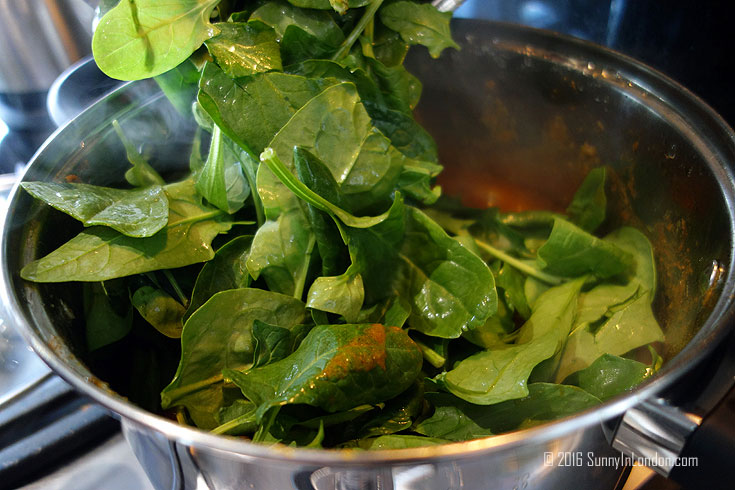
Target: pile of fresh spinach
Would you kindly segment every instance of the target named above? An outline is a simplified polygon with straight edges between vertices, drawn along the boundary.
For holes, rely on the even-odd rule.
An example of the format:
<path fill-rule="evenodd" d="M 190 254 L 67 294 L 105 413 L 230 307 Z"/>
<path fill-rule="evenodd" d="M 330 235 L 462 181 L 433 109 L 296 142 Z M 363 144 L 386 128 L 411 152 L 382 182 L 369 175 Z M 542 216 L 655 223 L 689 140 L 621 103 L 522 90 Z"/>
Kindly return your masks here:
<path fill-rule="evenodd" d="M 192 116 L 211 137 L 194 141 L 188 178 L 167 184 L 116 125 L 131 164 L 126 188 L 114 189 L 78 183 L 23 182 L 25 191 L 84 224 L 83 231 L 51 253 L 23 267 L 22 278 L 38 282 L 83 281 L 88 350 L 95 352 L 122 341 L 144 325 L 150 335 L 180 339 L 180 358 L 174 378 L 160 393 L 162 409 L 174 412 L 180 421 L 220 434 L 243 435 L 257 441 L 320 447 L 402 448 L 483 437 L 561 417 L 589 407 L 636 385 L 661 364 L 653 350 L 651 367 L 622 356 L 664 338 L 650 308 L 657 284 L 651 245 L 640 231 L 623 227 L 601 238 L 592 234 L 606 220 L 605 169 L 592 170 L 563 215 L 543 211 L 506 214 L 494 209 L 472 211 L 442 196 L 433 181 L 441 169 L 433 140 L 411 117 L 422 86 L 401 64 L 410 44 L 423 44 L 433 56 L 456 46 L 449 33 L 449 17 L 427 3 L 403 0 L 281 0 L 259 1 L 179 0 L 123 0 L 102 18 L 92 42 L 97 63 L 108 75 L 129 80 L 154 76 L 175 107 Z M 209 140 L 206 158 L 199 150 Z"/>

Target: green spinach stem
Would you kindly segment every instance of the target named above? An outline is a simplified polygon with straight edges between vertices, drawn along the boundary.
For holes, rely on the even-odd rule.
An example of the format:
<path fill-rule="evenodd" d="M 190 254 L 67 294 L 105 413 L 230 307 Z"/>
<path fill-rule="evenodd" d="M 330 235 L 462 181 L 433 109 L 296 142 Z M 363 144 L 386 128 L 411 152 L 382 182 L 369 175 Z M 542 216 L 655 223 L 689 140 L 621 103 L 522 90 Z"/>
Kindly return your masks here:
<path fill-rule="evenodd" d="M 279 406 L 270 408 L 266 416 L 267 417 L 258 430 L 254 435 L 252 441 L 255 442 L 261 442 L 265 440 L 265 438 L 274 422 L 280 410 Z"/>
<path fill-rule="evenodd" d="M 489 244 L 475 238 L 475 241 L 478 246 L 485 251 L 496 258 L 501 260 L 520 271 L 539 280 L 551 285 L 559 285 L 565 282 L 563 278 L 549 274 L 539 270 L 508 254 L 496 248 Z"/>
<path fill-rule="evenodd" d="M 225 434 L 232 429 L 233 429 L 245 422 L 249 420 L 255 420 L 255 408 L 253 411 L 239 416 L 211 430 L 211 433 L 216 434 Z"/>
<path fill-rule="evenodd" d="M 162 405 L 169 406 L 173 405 L 176 401 L 185 396 L 198 391 L 223 380 L 223 374 L 219 374 L 197 382 L 186 385 L 166 393 L 166 400 L 162 400 Z"/>
<path fill-rule="evenodd" d="M 169 223 L 168 227 L 170 228 L 176 226 L 189 223 L 194 223 L 227 214 L 223 211 L 219 210 L 208 212 L 193 216 Z"/>
<path fill-rule="evenodd" d="M 366 8 L 365 12 L 355 27 L 341 45 L 337 51 L 332 57 L 332 61 L 338 61 L 344 57 L 350 50 L 352 46 L 363 32 L 366 27 L 373 19 L 377 11 L 383 2 L 383 0 L 373 0 Z"/>
<path fill-rule="evenodd" d="M 307 246 L 305 259 L 299 272 L 299 276 L 295 285 L 294 297 L 297 299 L 301 299 L 303 295 L 308 270 L 310 261 L 313 251 L 315 244 L 315 235 L 310 233 L 309 242 Z"/>
<path fill-rule="evenodd" d="M 173 275 L 168 269 L 164 269 L 163 272 L 165 276 L 171 285 L 179 299 L 181 303 L 185 308 L 188 307 L 189 300 L 183 292 L 178 283 L 178 282 Z"/>

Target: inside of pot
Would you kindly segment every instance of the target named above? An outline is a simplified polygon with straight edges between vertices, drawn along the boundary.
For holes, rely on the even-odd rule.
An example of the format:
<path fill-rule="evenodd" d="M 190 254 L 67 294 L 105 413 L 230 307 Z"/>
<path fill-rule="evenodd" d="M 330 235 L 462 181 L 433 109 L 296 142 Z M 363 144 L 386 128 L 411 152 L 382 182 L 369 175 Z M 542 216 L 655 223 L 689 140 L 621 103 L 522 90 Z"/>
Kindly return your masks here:
<path fill-rule="evenodd" d="M 683 349 L 704 325 L 713 330 L 719 325 L 708 321 L 718 299 L 731 261 L 732 235 L 731 182 L 719 166 L 725 158 L 718 142 L 708 141 L 708 124 L 686 94 L 670 99 L 670 85 L 644 90 L 633 75 L 650 75 L 644 70 L 630 74 L 629 62 L 591 47 L 504 26 L 489 30 L 476 23 L 459 25 L 456 36 L 464 47 L 430 63 L 427 54 L 418 52 L 408 62 L 409 68 L 423 83 L 423 93 L 416 117 L 436 140 L 445 170 L 439 181 L 444 193 L 461 199 L 465 205 L 480 208 L 496 206 L 507 212 L 541 208 L 562 213 L 590 169 L 607 165 L 608 218 L 602 226 L 609 231 L 626 224 L 640 229 L 653 244 L 659 278 L 654 311 L 667 336 L 658 351 L 667 362 Z M 142 151 L 160 172 L 174 172 L 187 167 L 194 126 L 172 108 L 151 82 L 126 86 L 81 116 L 44 148 L 23 180 L 78 181 L 100 185 L 117 185 L 128 166 L 123 145 L 111 122 L 117 120 L 130 140 L 142 143 Z M 64 284 L 32 284 L 12 273 L 12 289 L 33 331 L 82 377 L 108 382 L 113 391 L 150 410 L 158 410 L 160 389 L 172 379 L 181 349 L 177 340 L 144 334 L 90 353 L 84 339 L 82 289 Z M 13 231 L 7 235 L 5 265 L 13 271 L 47 253 L 82 229 L 68 218 L 20 192 L 14 196 L 10 226 Z"/>

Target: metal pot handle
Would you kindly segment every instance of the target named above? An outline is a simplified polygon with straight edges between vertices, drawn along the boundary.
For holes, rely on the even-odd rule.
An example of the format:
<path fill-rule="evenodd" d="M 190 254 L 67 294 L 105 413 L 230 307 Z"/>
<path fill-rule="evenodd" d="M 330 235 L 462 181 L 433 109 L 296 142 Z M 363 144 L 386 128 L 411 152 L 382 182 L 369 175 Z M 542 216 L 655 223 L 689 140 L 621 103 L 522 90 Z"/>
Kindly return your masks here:
<path fill-rule="evenodd" d="M 704 419 L 699 427 L 693 432 L 683 448 L 680 457 L 680 464 L 675 465 L 668 477 L 687 488 L 732 488 L 735 477 L 735 404 L 735 387 L 733 387 L 713 411 Z M 697 465 L 686 464 L 691 461 Z"/>
<path fill-rule="evenodd" d="M 613 437 L 612 446 L 639 463 L 643 464 L 687 488 L 732 488 L 735 477 L 735 423 L 735 335 L 731 335 L 714 358 L 718 364 L 714 366 L 704 366 L 694 374 L 693 382 L 701 389 L 695 402 L 689 401 L 690 409 L 678 406 L 676 401 L 672 402 L 662 399 L 647 400 L 626 412 L 622 418 Z"/>

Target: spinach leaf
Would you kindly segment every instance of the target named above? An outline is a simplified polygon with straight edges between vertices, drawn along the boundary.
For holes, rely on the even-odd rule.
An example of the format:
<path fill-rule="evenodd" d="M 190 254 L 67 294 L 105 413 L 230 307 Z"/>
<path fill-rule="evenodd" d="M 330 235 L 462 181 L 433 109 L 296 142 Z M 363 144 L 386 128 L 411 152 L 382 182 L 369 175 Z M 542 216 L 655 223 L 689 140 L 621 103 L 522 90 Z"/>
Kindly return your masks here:
<path fill-rule="evenodd" d="M 404 449 L 422 447 L 449 443 L 451 440 L 413 435 L 395 434 L 381 436 L 376 438 L 369 438 L 358 441 L 358 447 L 369 450 Z"/>
<path fill-rule="evenodd" d="M 445 393 L 426 393 L 426 400 L 435 407 L 434 415 L 415 426 L 413 430 L 424 435 L 458 441 L 497 434 L 524 427 L 528 427 L 574 414 L 600 404 L 600 400 L 578 387 L 548 383 L 530 383 L 528 387 L 528 396 L 521 398 L 507 401 L 490 406 L 480 406 L 472 404 Z"/>
<path fill-rule="evenodd" d="M 227 369 L 224 375 L 239 386 L 247 398 L 259 405 L 258 413 L 261 417 L 269 408 L 290 404 L 305 404 L 319 407 L 329 412 L 344 410 L 360 405 L 376 403 L 394 397 L 407 389 L 419 374 L 422 359 L 420 351 L 403 330 L 378 324 L 348 324 L 344 325 L 320 325 L 313 328 L 293 354 L 283 360 L 243 372 Z"/>
<path fill-rule="evenodd" d="M 347 67 L 335 61 L 324 59 L 305 59 L 285 67 L 285 72 L 310 78 L 333 78 L 342 82 L 349 82 L 354 84 L 359 95 L 360 99 L 363 104 L 370 103 L 375 106 L 381 107 L 386 103 L 375 81 L 369 77 L 365 71 L 359 68 L 353 69 Z"/>
<path fill-rule="evenodd" d="M 516 344 L 477 353 L 460 362 L 450 371 L 442 375 L 438 379 L 448 391 L 462 399 L 480 405 L 489 405 L 512 399 L 528 396 L 527 380 L 534 367 L 543 361 L 550 358 L 562 349 L 573 323 L 578 295 L 584 281 L 584 277 L 549 289 L 537 301 L 533 308 L 531 317 L 520 329 Z"/>
<path fill-rule="evenodd" d="M 496 276 L 496 285 L 502 293 L 507 305 L 511 311 L 516 311 L 522 318 L 527 319 L 531 316 L 531 310 L 525 292 L 525 277 L 516 269 L 504 263 Z"/>
<path fill-rule="evenodd" d="M 343 316 L 348 323 L 357 321 L 364 301 L 365 293 L 362 277 L 359 272 L 354 271 L 358 268 L 353 265 L 343 274 L 339 276 L 326 276 L 318 277 L 312 284 L 308 292 L 307 307 Z"/>
<path fill-rule="evenodd" d="M 245 288 L 250 285 L 250 277 L 245 264 L 253 237 L 247 235 L 234 238 L 217 250 L 212 260 L 205 263 L 198 275 L 195 282 L 190 301 L 184 320 L 185 320 L 211 297 L 218 292 L 231 289 Z"/>
<path fill-rule="evenodd" d="M 132 310 L 128 297 L 128 291 L 126 286 L 118 281 L 110 281 L 105 283 L 99 282 L 85 284 L 83 290 L 83 298 L 86 334 L 86 344 L 89 351 L 95 350 L 122 339 L 131 331 L 133 319 Z"/>
<path fill-rule="evenodd" d="M 608 354 L 604 354 L 593 362 L 590 366 L 567 377 L 564 383 L 578 386 L 603 401 L 633 388 L 642 382 L 651 372 L 648 366 L 637 361 Z"/>
<path fill-rule="evenodd" d="M 313 35 L 301 28 L 295 25 L 289 25 L 284 32 L 280 44 L 282 62 L 284 66 L 291 65 L 298 62 L 311 59 L 318 60 L 329 58 L 336 49 L 335 46 Z"/>
<path fill-rule="evenodd" d="M 285 209 L 297 209 L 300 205 L 296 196 L 315 208 L 338 218 L 344 223 L 351 227 L 364 228 L 371 227 L 387 219 L 387 212 L 376 216 L 370 216 L 358 217 L 333 204 L 312 190 L 297 178 L 276 155 L 272 149 L 268 148 L 261 155 L 262 164 L 258 173 L 259 187 L 260 194 L 269 196 L 269 193 L 279 187 L 291 190 L 295 195 L 288 194 L 282 191 L 278 199 L 279 207 L 270 209 L 271 213 L 277 216 Z M 307 152 L 299 147 L 294 147 L 294 153 Z"/>
<path fill-rule="evenodd" d="M 162 408 L 181 405 L 186 407 L 198 427 L 211 429 L 219 425 L 214 417 L 223 404 L 222 383 L 222 372 L 223 368 L 244 369 L 252 364 L 254 353 L 252 330 L 254 321 L 259 320 L 270 324 L 290 329 L 304 322 L 305 308 L 302 302 L 293 298 L 264 290 L 244 288 L 219 292 L 191 315 L 184 325 L 181 339 L 182 349 L 181 360 L 173 380 L 161 393 Z"/>
<path fill-rule="evenodd" d="M 549 273 L 569 277 L 575 277 L 586 274 L 592 274 L 601 278 L 607 278 L 628 272 L 634 266 L 634 260 L 632 255 L 611 242 L 597 238 L 571 223 L 556 217 L 549 239 L 539 249 L 537 253 L 537 261 L 542 268 Z"/>
<path fill-rule="evenodd" d="M 311 229 L 315 236 L 316 246 L 321 262 L 321 276 L 333 276 L 338 275 L 348 267 L 348 258 L 347 249 L 343 242 L 337 223 L 326 213 L 316 208 L 310 204 L 306 204 L 306 211 Z"/>
<path fill-rule="evenodd" d="M 244 174 L 242 165 L 228 138 L 222 132 L 218 125 L 214 125 L 208 157 L 203 167 L 198 173 L 196 180 L 196 189 L 207 201 L 223 211 L 232 214 L 241 209 L 250 192 L 250 188 Z"/>
<path fill-rule="evenodd" d="M 581 294 L 579 299 L 577 316 L 575 322 L 575 329 L 588 326 L 593 323 L 598 322 L 607 315 L 611 315 L 613 310 L 626 306 L 629 302 L 636 298 L 639 293 L 640 285 L 633 281 L 623 285 L 619 284 L 601 283 L 590 290 Z"/>
<path fill-rule="evenodd" d="M 404 165 L 397 186 L 402 191 L 419 202 L 427 206 L 431 205 L 437 201 L 441 194 L 441 190 L 440 186 L 433 186 L 433 181 L 443 168 L 441 165 L 436 164 L 426 161 L 412 160 Z"/>
<path fill-rule="evenodd" d="M 449 338 L 459 337 L 463 331 L 481 325 L 497 311 L 497 296 L 492 273 L 482 260 L 445 233 L 442 228 L 416 208 L 407 207 L 405 238 L 398 254 L 400 265 L 399 289 L 410 299 L 412 311 L 408 321 L 411 327 L 428 335 Z"/>
<path fill-rule="evenodd" d="M 245 23 L 223 22 L 215 24 L 220 33 L 204 43 L 219 67 L 231 78 L 238 78 L 273 70 L 282 70 L 281 55 L 275 32 L 270 26 L 258 21 Z"/>
<path fill-rule="evenodd" d="M 513 312 L 507 305 L 502 295 L 498 300 L 497 312 L 488 318 L 484 324 L 463 332 L 462 337 L 476 345 L 487 349 L 499 346 L 504 347 L 508 335 L 514 330 L 515 326 L 513 316 Z"/>
<path fill-rule="evenodd" d="M 155 185 L 159 185 L 163 186 L 165 182 L 155 169 L 149 164 L 147 160 L 127 137 L 123 131 L 117 120 L 113 120 L 112 124 L 126 151 L 126 157 L 133 167 L 125 172 L 125 178 L 128 183 L 137 187 L 143 187 Z"/>
<path fill-rule="evenodd" d="M 604 239 L 633 256 L 635 265 L 631 273 L 630 282 L 639 284 L 642 291 L 650 291 L 651 295 L 650 300 L 653 301 L 656 289 L 657 280 L 655 263 L 653 253 L 653 248 L 650 242 L 642 232 L 632 227 L 622 227 L 607 235 Z"/>
<path fill-rule="evenodd" d="M 290 26 L 294 26 L 298 28 L 336 49 L 344 40 L 344 34 L 328 12 L 320 12 L 312 10 L 305 10 L 284 1 L 270 1 L 257 8 L 251 15 L 250 20 L 259 20 L 273 27 L 280 38 L 284 36 Z M 325 2 L 329 9 L 328 2 Z"/>
<path fill-rule="evenodd" d="M 309 428 L 317 428 L 321 425 L 328 427 L 343 424 L 359 418 L 367 412 L 373 411 L 376 407 L 372 405 L 361 405 L 351 409 L 308 419 L 302 422 L 297 422 L 297 425 Z"/>
<path fill-rule="evenodd" d="M 397 251 L 404 237 L 405 229 L 405 208 L 401 195 L 397 193 L 392 206 L 385 214 L 386 218 L 374 226 L 363 228 L 344 226 L 337 221 L 341 234 L 348 247 L 352 264 L 348 270 L 353 274 L 360 274 L 362 279 L 366 304 L 371 304 L 388 296 L 393 292 L 391 285 L 398 273 L 398 260 Z"/>
<path fill-rule="evenodd" d="M 207 63 L 203 70 L 199 86 L 198 101 L 201 106 L 229 138 L 255 157 L 267 146 L 273 137 L 298 109 L 332 82 L 325 80 L 314 80 L 303 77 L 276 72 L 262 73 L 236 81 L 228 77 L 216 64 Z"/>
<path fill-rule="evenodd" d="M 192 110 L 192 102 L 196 99 L 197 85 L 200 76 L 200 72 L 194 63 L 189 59 L 174 68 L 155 77 L 155 81 L 178 112 L 183 116 L 190 117 Z"/>
<path fill-rule="evenodd" d="M 410 428 L 414 421 L 422 412 L 424 401 L 424 391 L 422 382 L 414 382 L 411 387 L 393 399 L 386 401 L 385 406 L 379 410 L 375 410 L 355 421 L 355 425 L 359 425 L 359 433 L 358 437 L 363 438 L 392 434 Z"/>
<path fill-rule="evenodd" d="M 251 369 L 263 366 L 280 360 L 293 353 L 303 340 L 314 325 L 299 324 L 289 329 L 266 323 L 259 320 L 255 320 L 252 327 L 253 337 L 254 353 L 253 362 Z"/>
<path fill-rule="evenodd" d="M 580 307 L 578 320 L 562 355 L 556 380 L 560 381 L 570 374 L 587 367 L 603 354 L 622 355 L 634 349 L 652 342 L 663 341 L 664 335 L 653 314 L 651 303 L 655 294 L 656 275 L 651 243 L 641 232 L 633 228 L 623 227 L 609 234 L 604 239 L 632 255 L 635 262 L 632 274 L 624 284 L 602 283 L 580 297 Z"/>
<path fill-rule="evenodd" d="M 294 168 L 294 148 L 298 146 L 312 154 L 328 168 L 341 193 L 350 204 L 347 211 L 353 213 L 372 208 L 387 200 L 394 187 L 405 160 L 403 155 L 390 145 L 390 141 L 373 126 L 353 84 L 341 83 L 326 89 L 302 107 L 274 138 L 270 146 L 289 172 Z M 294 182 L 287 187 L 281 180 L 289 175 L 273 175 L 272 171 L 262 167 L 258 174 L 258 186 L 268 216 L 277 215 L 280 209 L 291 196 L 288 190 L 296 191 Z M 345 217 L 340 216 L 344 223 L 352 226 Z M 338 210 L 330 210 L 331 213 L 339 215 Z"/>
<path fill-rule="evenodd" d="M 311 256 L 315 245 L 315 237 L 310 229 L 308 221 L 297 202 L 295 207 L 282 214 L 274 221 L 266 221 L 256 232 L 246 264 L 248 270 L 251 276 L 257 280 L 262 274 L 268 285 L 269 289 L 298 298 L 302 297 Z"/>
<path fill-rule="evenodd" d="M 605 181 L 606 171 L 604 167 L 600 167 L 591 170 L 587 175 L 579 188 L 575 194 L 572 201 L 566 211 L 572 222 L 587 232 L 593 232 L 602 224 L 605 219 L 607 202 L 605 191 Z"/>
<path fill-rule="evenodd" d="M 373 58 L 365 58 L 366 68 L 371 74 L 384 98 L 386 107 L 410 115 L 412 110 L 416 107 L 421 96 L 422 86 L 421 82 L 402 65 L 387 67 L 379 61 Z"/>
<path fill-rule="evenodd" d="M 403 40 L 410 44 L 421 44 L 427 47 L 432 57 L 437 58 L 445 48 L 452 48 L 459 49 L 459 47 L 452 39 L 449 26 L 450 12 L 443 13 L 438 11 L 432 4 L 420 4 L 410 1 L 397 1 L 387 5 L 380 10 L 380 18 L 384 25 L 400 34 Z"/>
<path fill-rule="evenodd" d="M 176 268 L 212 259 L 214 253 L 210 244 L 217 234 L 227 231 L 231 226 L 229 218 L 220 211 L 201 204 L 195 193 L 193 182 L 189 180 L 167 186 L 165 190 L 169 203 L 169 216 L 167 225 L 153 236 L 144 238 L 128 237 L 106 227 L 93 227 L 84 231 L 46 256 L 26 265 L 21 272 L 22 278 L 38 282 L 100 281 L 161 269 Z"/>
<path fill-rule="evenodd" d="M 34 197 L 67 214 L 80 221 L 86 226 L 101 225 L 110 227 L 125 235 L 133 237 L 149 237 L 164 227 L 168 220 L 168 200 L 163 189 L 159 185 L 140 189 L 117 189 L 78 183 L 60 183 L 22 182 L 21 187 Z"/>
<path fill-rule="evenodd" d="M 575 330 L 569 338 L 561 359 L 560 367 L 555 379 L 561 381 L 570 374 L 589 366 L 603 354 L 622 355 L 636 348 L 650 343 L 664 340 L 664 335 L 653 314 L 651 307 L 650 293 L 647 292 L 630 301 L 622 308 L 616 311 L 600 326 L 594 331 L 588 326 Z"/>
<path fill-rule="evenodd" d="M 177 301 L 162 289 L 157 289 L 149 286 L 145 286 L 136 290 L 132 297 L 132 304 L 146 321 L 162 334 L 170 338 L 180 338 L 183 327 L 183 320 L 186 310 L 183 305 Z"/>
<path fill-rule="evenodd" d="M 174 0 L 163 3 L 153 0 L 124 0 L 104 15 L 97 26 L 92 41 L 92 49 L 95 61 L 102 71 L 111 77 L 123 80 L 136 80 L 156 76 L 177 66 L 185 60 L 207 39 L 216 34 L 217 30 L 209 21 L 212 11 L 220 0 Z"/>
<path fill-rule="evenodd" d="M 296 6 L 311 9 L 320 9 L 324 10 L 328 9 L 332 9 L 341 14 L 344 14 L 348 8 L 355 8 L 364 6 L 368 4 L 370 0 L 290 0 L 288 2 Z"/>
<path fill-rule="evenodd" d="M 430 134 L 409 115 L 402 112 L 367 102 L 363 100 L 366 108 L 372 119 L 373 124 L 387 137 L 391 140 L 391 144 L 402 153 L 412 159 L 434 163 L 438 163 L 438 154 L 436 144 Z"/>
<path fill-rule="evenodd" d="M 253 403 L 247 400 L 238 399 L 231 405 L 220 409 L 217 416 L 218 426 L 212 429 L 212 433 L 234 435 L 249 434 L 254 432 L 260 427 L 255 414 L 257 407 Z"/>
<path fill-rule="evenodd" d="M 344 226 L 339 218 L 333 218 L 341 237 L 348 247 L 352 264 L 343 275 L 336 277 L 319 277 L 314 283 L 310 291 L 310 306 L 349 317 L 348 321 L 355 321 L 364 301 L 371 303 L 386 296 L 394 275 L 395 265 L 397 261 L 396 250 L 403 238 L 404 228 L 404 209 L 401 197 L 397 194 L 392 206 L 385 215 L 384 220 L 370 227 L 358 227 Z M 346 200 L 339 187 L 332 177 L 330 171 L 317 159 L 301 148 L 297 148 L 294 153 L 294 163 L 300 179 L 307 188 L 316 191 L 330 203 L 342 204 Z M 356 224 L 356 219 L 350 218 L 347 224 Z M 337 215 L 344 218 L 344 212 Z M 320 242 L 320 251 L 324 248 Z M 335 207 L 327 207 L 331 211 Z M 322 260 L 328 258 L 322 255 Z"/>
<path fill-rule="evenodd" d="M 486 437 L 494 434 L 491 430 L 478 424 L 471 415 L 478 417 L 476 406 L 467 403 L 447 394 L 431 393 L 426 397 L 433 403 L 434 409 L 433 415 L 413 427 L 413 431 L 426 436 L 444 439 L 451 441 L 462 441 Z M 487 406 L 481 408 L 486 410 Z"/>
<path fill-rule="evenodd" d="M 374 33 L 372 41 L 370 43 L 372 49 L 372 53 L 375 58 L 386 66 L 395 66 L 403 63 L 408 52 L 409 46 L 401 38 L 400 34 L 384 26 L 381 22 L 374 24 Z"/>
<path fill-rule="evenodd" d="M 263 366 L 282 359 L 292 353 L 291 331 L 289 329 L 266 323 L 256 319 L 253 324 L 252 329 L 253 343 L 254 347 L 253 352 L 253 363 L 251 368 L 255 368 Z"/>

